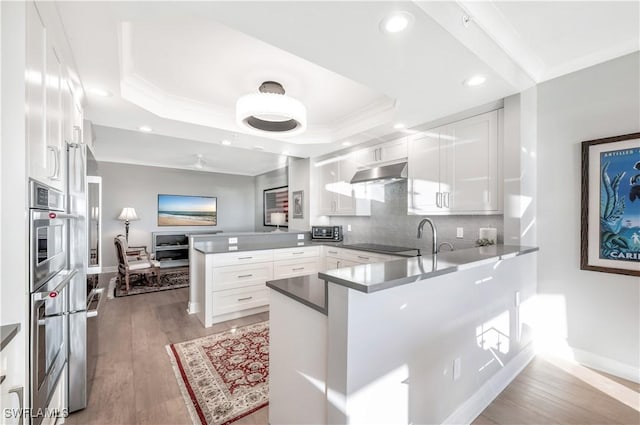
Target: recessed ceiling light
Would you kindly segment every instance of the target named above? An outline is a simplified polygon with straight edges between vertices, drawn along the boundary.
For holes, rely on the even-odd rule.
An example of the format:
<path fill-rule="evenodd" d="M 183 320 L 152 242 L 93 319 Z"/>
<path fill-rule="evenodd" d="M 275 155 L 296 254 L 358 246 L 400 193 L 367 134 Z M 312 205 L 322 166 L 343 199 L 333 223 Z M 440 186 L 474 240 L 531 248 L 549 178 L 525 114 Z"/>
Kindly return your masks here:
<path fill-rule="evenodd" d="M 383 19 L 380 23 L 380 30 L 385 33 L 398 33 L 404 31 L 410 27 L 414 20 L 413 15 L 408 12 L 404 11 L 398 11 L 392 13 Z"/>
<path fill-rule="evenodd" d="M 139 127 L 139 131 L 144 132 L 151 132 L 152 130 L 153 129 L 149 126 L 144 125 Z"/>
<path fill-rule="evenodd" d="M 112 93 L 110 91 L 96 87 L 92 88 L 89 88 L 88 91 L 90 93 L 97 96 L 106 97 L 111 97 L 112 95 Z"/>
<path fill-rule="evenodd" d="M 227 146 L 231 145 L 231 142 L 227 140 L 223 140 L 222 139 L 221 144 Z"/>
<path fill-rule="evenodd" d="M 485 83 L 487 79 L 487 77 L 483 75 L 476 75 L 466 79 L 463 83 L 464 85 L 469 86 L 477 86 L 481 85 Z"/>
<path fill-rule="evenodd" d="M 398 123 L 394 124 L 393 128 L 396 129 L 403 129 L 405 128 L 405 124 L 403 123 Z"/>
<path fill-rule="evenodd" d="M 342 146 L 351 146 L 351 143 L 346 141 L 342 143 Z"/>

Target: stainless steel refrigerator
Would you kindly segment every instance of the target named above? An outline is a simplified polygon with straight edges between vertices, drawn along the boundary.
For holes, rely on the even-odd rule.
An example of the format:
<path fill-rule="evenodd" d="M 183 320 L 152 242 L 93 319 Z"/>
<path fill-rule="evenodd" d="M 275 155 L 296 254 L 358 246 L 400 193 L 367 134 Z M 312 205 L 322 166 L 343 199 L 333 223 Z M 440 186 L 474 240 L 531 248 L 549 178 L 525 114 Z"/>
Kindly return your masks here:
<path fill-rule="evenodd" d="M 87 281 L 86 271 L 88 263 L 87 232 L 86 167 L 87 155 L 86 146 L 79 144 L 67 144 L 67 162 L 68 166 L 67 191 L 67 211 L 79 218 L 71 221 L 68 227 L 69 255 L 69 268 L 76 271 L 75 277 L 70 281 L 68 320 L 68 407 L 70 412 L 85 408 L 87 404 Z"/>

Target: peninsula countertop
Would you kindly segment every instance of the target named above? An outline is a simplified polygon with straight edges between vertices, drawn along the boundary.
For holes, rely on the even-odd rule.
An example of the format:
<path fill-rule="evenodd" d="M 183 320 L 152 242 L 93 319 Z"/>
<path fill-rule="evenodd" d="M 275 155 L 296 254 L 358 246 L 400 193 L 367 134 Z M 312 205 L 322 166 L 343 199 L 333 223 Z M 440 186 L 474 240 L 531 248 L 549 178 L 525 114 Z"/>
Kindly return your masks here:
<path fill-rule="evenodd" d="M 538 251 L 538 247 L 533 247 L 510 245 L 493 245 L 445 252 L 432 255 L 408 258 L 403 258 L 378 263 L 366 264 L 342 268 L 319 273 L 318 277 L 323 280 L 363 292 L 370 293 L 412 283 L 418 281 L 503 260 L 517 256 Z"/>
<path fill-rule="evenodd" d="M 326 282 L 320 279 L 315 275 L 306 275 L 297 277 L 287 278 L 268 281 L 265 283 L 268 287 L 289 297 L 327 316 L 327 301 L 328 295 Z"/>

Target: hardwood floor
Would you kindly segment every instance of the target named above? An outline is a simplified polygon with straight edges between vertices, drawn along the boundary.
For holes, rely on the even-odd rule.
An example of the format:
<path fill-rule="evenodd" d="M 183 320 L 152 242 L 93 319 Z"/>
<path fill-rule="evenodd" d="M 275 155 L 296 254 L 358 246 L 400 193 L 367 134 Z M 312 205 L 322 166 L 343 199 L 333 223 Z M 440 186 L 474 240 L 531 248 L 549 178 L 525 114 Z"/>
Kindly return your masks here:
<path fill-rule="evenodd" d="M 181 342 L 226 330 L 234 326 L 240 326 L 268 319 L 268 312 L 215 325 L 207 329 L 203 327 L 195 316 L 187 314 L 188 287 L 179 289 L 105 300 L 99 313 L 98 331 L 99 345 L 97 366 L 86 409 L 71 414 L 65 422 L 70 425 L 109 424 L 127 425 L 132 424 L 192 424 L 164 346 L 170 343 Z M 268 406 L 236 422 L 238 424 L 268 424 Z M 106 286 L 113 274 L 105 274 L 100 277 L 101 286 Z"/>
<path fill-rule="evenodd" d="M 106 300 L 100 312 L 98 328 L 99 348 L 98 362 L 87 409 L 71 414 L 66 423 L 70 425 L 99 424 L 189 424 L 191 423 L 164 345 L 188 340 L 267 319 L 267 313 L 218 324 L 208 329 L 204 328 L 195 316 L 186 314 L 188 288 Z M 640 424 L 640 389 L 640 385 L 589 370 L 591 385 L 576 377 L 575 371 L 568 372 L 553 362 L 537 357 L 475 421 L 475 425 L 517 424 Z M 234 423 L 240 425 L 268 424 L 268 406 Z M 105 285 L 113 274 L 103 274 L 100 283 Z M 617 399 L 627 399 L 626 405 Z"/>

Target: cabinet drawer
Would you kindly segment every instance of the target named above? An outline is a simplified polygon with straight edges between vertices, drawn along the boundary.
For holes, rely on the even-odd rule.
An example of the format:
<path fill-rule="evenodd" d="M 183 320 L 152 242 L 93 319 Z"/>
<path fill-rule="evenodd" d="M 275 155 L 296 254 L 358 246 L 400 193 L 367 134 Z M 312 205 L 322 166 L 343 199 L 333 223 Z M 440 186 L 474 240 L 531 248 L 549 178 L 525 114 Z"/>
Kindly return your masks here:
<path fill-rule="evenodd" d="M 343 249 L 332 247 L 325 247 L 325 256 L 328 257 L 335 258 L 337 259 L 342 258 L 342 254 L 344 251 Z"/>
<path fill-rule="evenodd" d="M 317 274 L 319 271 L 319 261 L 316 259 L 301 259 L 297 260 L 274 262 L 274 279 L 286 278 L 290 277 L 301 276 L 312 274 Z"/>
<path fill-rule="evenodd" d="M 213 268 L 212 275 L 213 291 L 217 291 L 253 285 L 266 282 L 268 280 L 273 279 L 273 264 L 269 262 L 266 263 L 246 264 L 232 266 L 218 267 Z"/>
<path fill-rule="evenodd" d="M 274 251 L 274 261 L 294 259 L 299 258 L 320 257 L 320 246 L 308 246 L 306 247 L 302 247 L 279 249 Z"/>
<path fill-rule="evenodd" d="M 389 256 L 382 254 L 372 253 L 364 251 L 348 250 L 343 250 L 341 257 L 342 259 L 362 264 L 381 262 L 387 261 L 396 257 Z"/>
<path fill-rule="evenodd" d="M 269 288 L 264 284 L 260 284 L 242 288 L 232 289 L 212 293 L 213 300 L 212 305 L 212 315 L 216 316 L 262 306 L 269 304 Z"/>
<path fill-rule="evenodd" d="M 213 267 L 236 265 L 254 263 L 269 262 L 273 261 L 273 250 L 263 250 L 259 251 L 255 251 L 235 252 L 215 254 L 213 258 Z"/>

